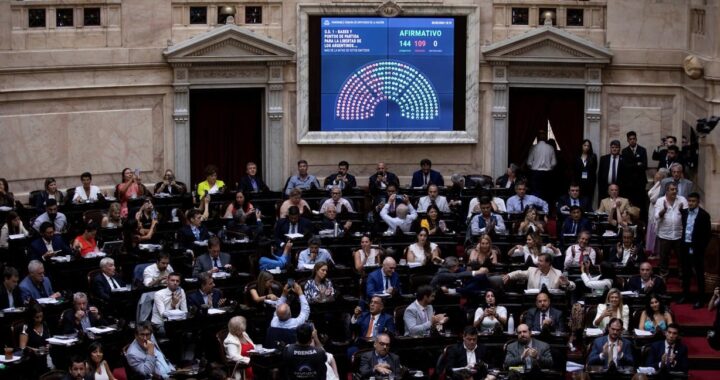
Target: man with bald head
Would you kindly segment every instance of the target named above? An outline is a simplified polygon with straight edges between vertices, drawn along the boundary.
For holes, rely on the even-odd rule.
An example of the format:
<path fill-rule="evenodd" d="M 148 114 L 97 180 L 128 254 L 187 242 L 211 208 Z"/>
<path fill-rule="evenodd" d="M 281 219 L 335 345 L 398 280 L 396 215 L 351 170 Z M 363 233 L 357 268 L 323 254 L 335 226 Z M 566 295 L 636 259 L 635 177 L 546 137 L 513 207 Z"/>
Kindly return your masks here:
<path fill-rule="evenodd" d="M 407 196 L 392 194 L 389 198 L 388 203 L 385 204 L 379 214 L 388 226 L 387 234 L 395 234 L 398 229 L 404 232 L 410 232 L 413 222 L 417 217 L 417 212 L 410 202 Z M 396 204 L 396 216 L 394 217 L 389 215 L 390 204 Z"/>
<path fill-rule="evenodd" d="M 367 297 L 371 297 L 375 295 L 390 295 L 397 296 L 401 295 L 401 292 L 399 276 L 395 271 L 397 266 L 395 260 L 391 257 L 385 257 L 382 267 L 369 274 L 367 278 L 367 282 L 366 293 Z"/>
<path fill-rule="evenodd" d="M 630 291 L 634 291 L 640 294 L 653 294 L 662 295 L 666 294 L 666 285 L 662 277 L 653 274 L 653 266 L 648 262 L 642 262 L 639 267 L 639 274 L 632 277 L 627 281 L 626 290 Z"/>
<path fill-rule="evenodd" d="M 298 295 L 301 307 L 301 311 L 298 317 L 292 318 L 290 308 L 287 302 L 287 296 L 290 288 L 287 284 L 284 286 L 281 298 L 277 301 L 276 311 L 271 322 L 271 327 L 290 329 L 294 329 L 306 322 L 310 314 L 310 308 L 301 286 L 296 282 L 291 289 Z"/>

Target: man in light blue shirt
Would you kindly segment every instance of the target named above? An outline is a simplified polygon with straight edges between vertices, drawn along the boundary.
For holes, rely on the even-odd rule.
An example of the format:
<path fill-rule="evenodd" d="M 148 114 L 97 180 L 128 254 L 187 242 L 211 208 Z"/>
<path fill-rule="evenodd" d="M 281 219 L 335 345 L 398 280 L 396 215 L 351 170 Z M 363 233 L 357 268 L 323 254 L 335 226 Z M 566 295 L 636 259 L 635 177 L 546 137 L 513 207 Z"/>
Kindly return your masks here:
<path fill-rule="evenodd" d="M 515 187 L 516 194 L 508 199 L 506 206 L 508 213 L 522 213 L 526 207 L 530 206 L 543 208 L 541 209 L 546 215 L 548 212 L 548 203 L 542 199 L 532 195 L 526 194 L 526 183 L 523 181 L 517 181 Z"/>
<path fill-rule="evenodd" d="M 319 246 L 321 242 L 319 238 L 312 238 L 308 243 L 308 248 L 300 252 L 298 256 L 298 261 L 297 270 L 304 270 L 308 266 L 312 266 L 316 263 L 322 261 L 331 264 L 335 264 L 329 251 Z"/>
<path fill-rule="evenodd" d="M 294 329 L 306 322 L 310 314 L 310 307 L 301 287 L 298 283 L 295 283 L 292 290 L 297 294 L 301 305 L 301 310 L 298 317 L 292 318 L 290 308 L 287 302 L 287 295 L 289 291 L 289 288 L 287 284 L 284 286 L 281 298 L 277 301 L 275 314 L 273 316 L 271 323 L 271 327 L 289 329 Z"/>
<path fill-rule="evenodd" d="M 165 379 L 169 379 L 169 374 L 176 369 L 166 358 L 160 349 L 152 333 L 152 327 L 148 322 L 137 324 L 135 336 L 135 340 L 128 346 L 126 357 L 129 366 L 133 369 L 136 374 L 148 379 L 156 376 Z"/>
<path fill-rule="evenodd" d="M 297 188 L 304 190 L 313 189 L 311 188 L 319 189 L 321 188 L 320 184 L 316 177 L 307 173 L 308 169 L 308 164 L 306 160 L 299 160 L 297 164 L 298 168 L 298 174 L 291 176 L 288 180 L 285 189 L 285 194 L 289 196 L 292 189 Z"/>

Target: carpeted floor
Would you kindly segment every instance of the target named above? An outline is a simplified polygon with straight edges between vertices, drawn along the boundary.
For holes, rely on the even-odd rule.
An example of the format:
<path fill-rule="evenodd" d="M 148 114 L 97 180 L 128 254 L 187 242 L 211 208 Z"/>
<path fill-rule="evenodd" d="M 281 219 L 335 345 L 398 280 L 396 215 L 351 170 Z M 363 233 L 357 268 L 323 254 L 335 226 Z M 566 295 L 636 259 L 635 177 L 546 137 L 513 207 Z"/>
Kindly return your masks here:
<path fill-rule="evenodd" d="M 689 370 L 689 380 L 715 380 L 720 379 L 720 370 Z"/>
<path fill-rule="evenodd" d="M 671 305 L 671 309 L 674 314 L 678 324 L 681 326 L 704 326 L 711 327 L 714 321 L 715 315 L 715 311 L 708 311 L 706 307 L 699 309 L 693 309 L 692 304 L 677 304 L 673 302 Z"/>

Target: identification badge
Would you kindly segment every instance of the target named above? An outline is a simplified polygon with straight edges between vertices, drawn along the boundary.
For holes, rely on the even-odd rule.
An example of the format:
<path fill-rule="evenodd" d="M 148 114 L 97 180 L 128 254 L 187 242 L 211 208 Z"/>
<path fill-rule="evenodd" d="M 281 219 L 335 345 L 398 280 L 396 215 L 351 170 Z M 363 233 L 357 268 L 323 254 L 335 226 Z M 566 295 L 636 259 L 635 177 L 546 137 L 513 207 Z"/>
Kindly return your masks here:
<path fill-rule="evenodd" d="M 581 175 L 581 178 L 584 179 L 588 179 L 588 173 L 587 171 L 583 171 Z"/>

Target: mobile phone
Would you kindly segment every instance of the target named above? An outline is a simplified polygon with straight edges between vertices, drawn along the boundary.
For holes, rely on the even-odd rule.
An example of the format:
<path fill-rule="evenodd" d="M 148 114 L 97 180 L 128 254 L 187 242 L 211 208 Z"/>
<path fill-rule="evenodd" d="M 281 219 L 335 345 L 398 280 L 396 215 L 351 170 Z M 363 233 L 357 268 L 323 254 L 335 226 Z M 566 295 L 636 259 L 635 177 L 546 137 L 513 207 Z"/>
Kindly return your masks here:
<path fill-rule="evenodd" d="M 295 280 L 293 278 L 289 278 L 287 281 L 288 288 L 293 288 L 295 284 Z"/>
<path fill-rule="evenodd" d="M 140 169 L 139 168 L 135 168 L 134 173 L 135 176 L 138 177 L 139 177 L 140 173 Z"/>

